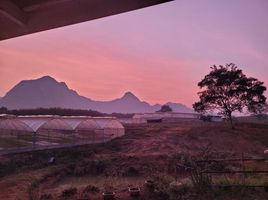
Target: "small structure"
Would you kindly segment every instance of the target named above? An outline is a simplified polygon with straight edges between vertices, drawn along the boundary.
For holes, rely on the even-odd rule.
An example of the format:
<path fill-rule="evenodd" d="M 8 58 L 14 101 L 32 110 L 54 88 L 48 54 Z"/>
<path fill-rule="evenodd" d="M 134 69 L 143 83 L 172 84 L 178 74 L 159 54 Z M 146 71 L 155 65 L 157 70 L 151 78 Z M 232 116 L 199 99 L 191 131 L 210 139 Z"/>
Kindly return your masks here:
<path fill-rule="evenodd" d="M 211 121 L 214 122 L 222 122 L 223 120 L 221 116 L 211 116 Z"/>
<path fill-rule="evenodd" d="M 143 113 L 135 114 L 133 117 L 133 121 L 134 119 L 136 120 L 141 122 L 139 123 L 146 123 L 144 122 L 151 123 L 155 123 L 165 121 L 174 121 L 184 119 L 198 119 L 200 115 L 195 113 L 184 113 L 166 112 L 157 112 L 155 113 Z"/>
<path fill-rule="evenodd" d="M 140 124 L 148 122 L 145 120 L 147 119 L 142 118 L 119 118 L 118 121 L 119 121 L 123 124 Z"/>
<path fill-rule="evenodd" d="M 223 120 L 221 116 L 215 115 L 201 115 L 199 119 L 204 121 L 211 122 L 222 122 Z"/>
<path fill-rule="evenodd" d="M 147 119 L 147 123 L 160 123 L 164 120 L 161 118 L 150 118 L 152 119 Z"/>

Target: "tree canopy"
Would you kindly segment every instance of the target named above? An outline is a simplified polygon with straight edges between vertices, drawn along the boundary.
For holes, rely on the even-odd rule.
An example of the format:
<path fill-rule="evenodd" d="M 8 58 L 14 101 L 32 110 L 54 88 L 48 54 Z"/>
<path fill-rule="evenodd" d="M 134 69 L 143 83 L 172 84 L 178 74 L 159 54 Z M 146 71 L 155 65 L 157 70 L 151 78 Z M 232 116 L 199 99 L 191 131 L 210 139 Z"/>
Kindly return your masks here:
<path fill-rule="evenodd" d="M 162 105 L 160 110 L 156 112 L 172 112 L 172 108 L 168 105 Z"/>
<path fill-rule="evenodd" d="M 250 112 L 255 114 L 261 113 L 264 109 L 266 105 L 266 98 L 264 95 L 265 88 L 264 83 L 255 78 L 248 77 L 243 73 L 241 69 L 238 69 L 236 65 L 232 63 L 224 65 L 215 66 L 211 67 L 210 73 L 205 76 L 198 84 L 201 89 L 205 89 L 198 93 L 200 100 L 192 105 L 195 111 L 203 113 L 207 111 L 217 111 L 219 114 L 229 118 L 232 125 L 232 114 L 234 111 L 243 112 L 245 109 Z"/>
<path fill-rule="evenodd" d="M 130 114 L 118 113 L 107 114 L 105 113 L 101 113 L 97 111 L 91 110 L 72 109 L 64 108 L 43 108 L 27 109 L 9 110 L 5 107 L 0 107 L 0 114 L 20 115 L 50 115 L 69 116 L 87 116 L 98 117 L 111 116 L 119 118 L 132 118 L 134 114 L 128 113 Z"/>

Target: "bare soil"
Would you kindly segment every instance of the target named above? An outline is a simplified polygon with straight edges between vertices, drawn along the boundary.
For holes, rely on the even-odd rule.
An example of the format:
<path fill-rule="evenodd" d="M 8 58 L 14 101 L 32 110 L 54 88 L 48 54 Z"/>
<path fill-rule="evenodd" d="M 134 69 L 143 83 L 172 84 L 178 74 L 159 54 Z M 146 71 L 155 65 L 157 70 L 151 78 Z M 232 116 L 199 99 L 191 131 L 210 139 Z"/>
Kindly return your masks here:
<path fill-rule="evenodd" d="M 198 156 L 202 150 L 209 148 L 219 155 L 230 157 L 245 156 L 263 156 L 263 151 L 268 148 L 268 124 L 249 123 L 245 122 L 237 124 L 235 129 L 230 129 L 229 125 L 225 123 L 212 123 L 189 120 L 183 120 L 179 122 L 153 124 L 131 125 L 126 125 L 126 132 L 125 136 L 113 140 L 103 145 L 86 145 L 79 147 L 44 151 L 33 154 L 29 153 L 14 155 L 9 155 L 0 157 L 0 170 L 2 176 L 0 180 L 0 199 L 7 200 L 21 199 L 22 200 L 31 199 L 30 189 L 37 193 L 38 198 L 43 194 L 51 194 L 59 199 L 62 191 L 74 187 L 78 189 L 79 195 L 87 185 L 94 185 L 99 188 L 99 192 L 95 194 L 90 194 L 91 199 L 102 199 L 101 194 L 107 181 L 107 176 L 115 177 L 114 185 L 117 189 L 117 195 L 118 199 L 130 199 L 127 189 L 127 185 L 137 185 L 143 188 L 143 182 L 154 174 L 159 174 L 163 173 L 170 174 L 174 173 L 172 165 L 172 158 L 184 154 L 190 156 Z M 64 171 L 64 176 L 60 176 L 56 178 L 51 177 L 40 183 L 37 187 L 33 187 L 34 182 L 41 179 L 55 170 Z M 239 197 L 223 194 L 216 199 L 239 199 Z M 252 199 L 261 200 L 266 195 L 257 191 L 255 197 L 244 199 Z M 51 155 L 56 157 L 56 163 L 52 165 L 47 164 L 47 160 Z M 254 168 L 261 166 L 268 170 L 267 162 L 256 166 L 250 163 L 249 167 Z M 170 177 L 181 179 L 186 177 L 185 172 L 181 172 L 177 177 Z M 77 195 L 67 199 L 77 199 Z M 268 181 L 264 176 L 260 178 Z M 189 200 L 195 198 L 189 197 Z"/>

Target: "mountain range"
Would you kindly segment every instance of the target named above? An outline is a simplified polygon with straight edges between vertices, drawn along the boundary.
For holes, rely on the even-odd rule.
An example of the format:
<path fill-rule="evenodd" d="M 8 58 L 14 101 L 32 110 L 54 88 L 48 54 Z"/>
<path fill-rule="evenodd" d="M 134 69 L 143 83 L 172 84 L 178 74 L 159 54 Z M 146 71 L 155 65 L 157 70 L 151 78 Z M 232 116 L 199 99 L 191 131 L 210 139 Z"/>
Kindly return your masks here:
<path fill-rule="evenodd" d="M 82 109 L 89 109 L 94 110 L 105 113 L 110 113 L 114 112 L 121 113 L 135 113 L 154 112 L 161 109 L 161 104 L 151 105 L 144 101 L 142 101 L 138 98 L 131 92 L 126 92 L 122 97 L 109 101 L 98 101 L 79 95 L 75 90 L 69 89 L 67 85 L 63 82 L 58 82 L 53 78 L 49 76 L 45 76 L 38 79 L 32 80 L 24 80 L 19 83 L 13 87 L 10 91 L 8 91 L 4 97 L 0 98 L 0 107 L 4 106 L 10 109 L 20 109 L 41 108 L 59 107 L 63 108 Z M 180 103 L 175 103 L 169 102 L 165 104 L 170 106 L 174 112 L 191 113 L 193 112 L 193 110 Z"/>

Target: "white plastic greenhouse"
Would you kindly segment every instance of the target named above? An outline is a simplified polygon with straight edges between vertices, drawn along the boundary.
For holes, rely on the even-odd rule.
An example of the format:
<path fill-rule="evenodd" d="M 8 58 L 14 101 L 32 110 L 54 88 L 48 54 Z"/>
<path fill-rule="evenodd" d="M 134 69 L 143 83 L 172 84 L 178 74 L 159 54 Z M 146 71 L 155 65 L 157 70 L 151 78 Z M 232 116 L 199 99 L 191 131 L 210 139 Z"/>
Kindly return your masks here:
<path fill-rule="evenodd" d="M 17 117 L 13 116 L 0 117 L 0 135 L 1 139 L 10 140 L 10 137 L 19 141 L 10 141 L 13 143 L 20 143 L 25 142 L 24 146 L 31 144 L 42 146 L 51 145 L 57 145 L 80 143 L 99 143 L 111 140 L 111 139 L 125 135 L 124 134 L 124 128 L 120 122 L 116 118 L 108 117 L 100 118 L 96 118 L 84 116 L 63 116 L 21 116 Z M 0 144 L 0 148 L 6 148 L 1 146 L 1 142 Z"/>
<path fill-rule="evenodd" d="M 0 130 L 9 131 L 16 131 L 29 132 L 33 132 L 33 129 L 28 125 L 22 121 L 16 118 L 8 118 L 6 119 L 0 119 Z"/>
<path fill-rule="evenodd" d="M 117 120 L 115 119 L 111 119 L 97 118 L 96 121 L 97 123 L 100 127 L 103 132 L 104 138 L 111 138 L 122 137 L 120 136 L 124 135 L 124 128 L 122 124 Z"/>

